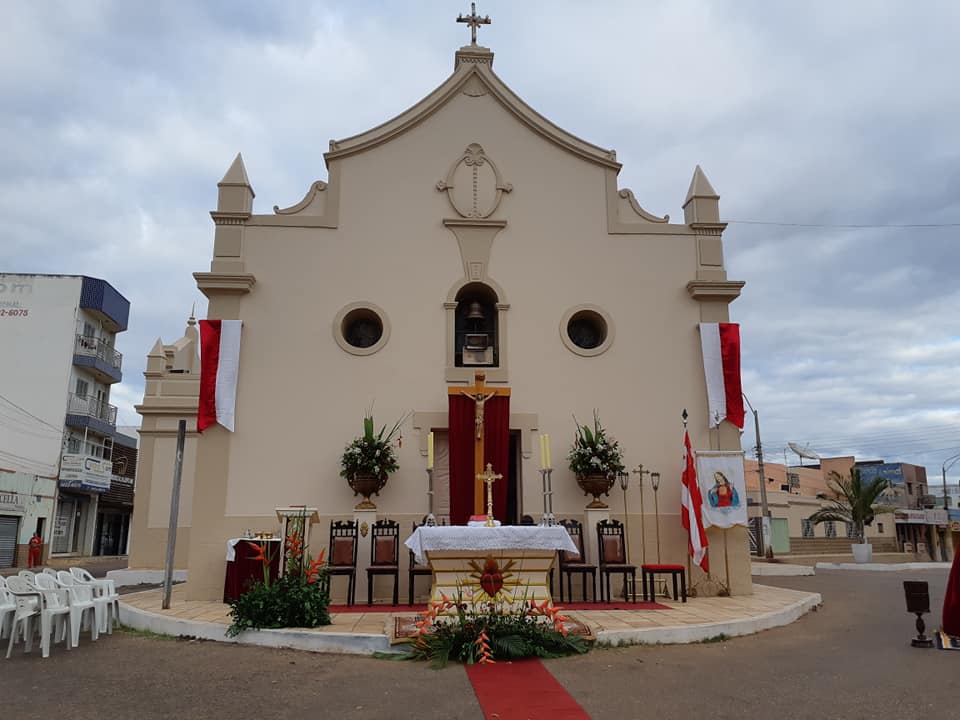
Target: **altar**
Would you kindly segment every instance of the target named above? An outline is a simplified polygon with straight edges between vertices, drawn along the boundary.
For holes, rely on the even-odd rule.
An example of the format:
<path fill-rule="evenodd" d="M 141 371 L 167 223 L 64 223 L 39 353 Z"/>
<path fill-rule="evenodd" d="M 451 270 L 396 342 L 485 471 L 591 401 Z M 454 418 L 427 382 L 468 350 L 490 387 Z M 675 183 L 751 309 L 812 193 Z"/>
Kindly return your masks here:
<path fill-rule="evenodd" d="M 498 527 L 420 526 L 404 543 L 420 563 L 429 564 L 432 570 L 431 600 L 451 599 L 472 594 L 473 601 L 493 600 L 513 605 L 533 600 L 552 604 L 549 576 L 557 551 L 580 553 L 563 526 L 502 526 Z"/>

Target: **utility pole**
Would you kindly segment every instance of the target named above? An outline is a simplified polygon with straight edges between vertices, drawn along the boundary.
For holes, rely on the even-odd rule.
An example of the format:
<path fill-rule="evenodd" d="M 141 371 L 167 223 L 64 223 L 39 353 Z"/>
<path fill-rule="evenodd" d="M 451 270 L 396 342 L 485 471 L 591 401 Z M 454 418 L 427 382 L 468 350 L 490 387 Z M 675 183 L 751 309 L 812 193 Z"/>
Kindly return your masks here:
<path fill-rule="evenodd" d="M 171 601 L 172 581 L 178 519 L 182 471 L 186 426 L 186 420 L 180 419 L 178 423 L 175 463 L 174 467 L 173 484 L 171 495 L 170 516 L 168 526 L 168 536 L 166 557 L 163 582 L 162 609 L 169 609 Z"/>
<path fill-rule="evenodd" d="M 742 394 L 752 412 L 754 418 L 756 442 L 756 451 L 758 466 L 761 501 L 761 510 L 762 518 L 761 522 L 760 543 L 764 550 L 766 559 L 773 560 L 772 539 L 772 521 L 767 499 L 766 481 L 758 415 L 746 395 Z M 764 522 L 770 529 L 771 540 L 769 543 L 764 536 Z"/>

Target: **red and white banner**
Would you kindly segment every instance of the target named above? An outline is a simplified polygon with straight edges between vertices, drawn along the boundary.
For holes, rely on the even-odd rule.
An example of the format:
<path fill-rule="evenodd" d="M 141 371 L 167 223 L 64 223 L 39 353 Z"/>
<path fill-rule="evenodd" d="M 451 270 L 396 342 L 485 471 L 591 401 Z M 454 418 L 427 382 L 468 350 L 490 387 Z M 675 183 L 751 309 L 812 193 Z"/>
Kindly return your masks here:
<path fill-rule="evenodd" d="M 694 459 L 690 443 L 689 435 L 685 431 L 684 440 L 684 469 L 682 474 L 681 491 L 681 511 L 683 527 L 687 530 L 689 539 L 689 551 L 694 563 L 700 566 L 705 572 L 709 573 L 709 560 L 707 556 L 708 543 L 702 520 L 701 510 L 703 503 L 702 496 L 698 485 Z"/>
<path fill-rule="evenodd" d="M 700 329 L 703 360 L 707 388 L 709 427 L 716 427 L 725 419 L 740 429 L 743 429 L 745 412 L 742 396 L 740 368 L 740 340 L 739 325 L 735 323 L 700 323 Z"/>
<path fill-rule="evenodd" d="M 241 330 L 241 320 L 200 320 L 201 356 L 201 376 L 197 422 L 197 430 L 201 432 L 217 422 L 232 432 L 234 427 Z"/>

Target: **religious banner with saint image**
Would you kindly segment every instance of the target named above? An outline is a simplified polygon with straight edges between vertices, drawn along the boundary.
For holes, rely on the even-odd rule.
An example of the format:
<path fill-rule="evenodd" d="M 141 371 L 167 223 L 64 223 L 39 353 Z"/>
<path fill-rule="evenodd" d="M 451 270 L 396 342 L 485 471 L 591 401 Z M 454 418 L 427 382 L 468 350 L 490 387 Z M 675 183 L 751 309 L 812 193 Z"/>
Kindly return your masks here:
<path fill-rule="evenodd" d="M 736 525 L 748 525 L 743 451 L 704 451 L 696 453 L 697 476 L 703 500 L 702 515 L 704 527 L 730 528 Z"/>
<path fill-rule="evenodd" d="M 502 522 L 506 521 L 509 451 L 509 389 L 488 387 L 483 384 L 483 375 L 479 373 L 474 386 L 450 388 L 448 394 L 450 521 L 452 525 L 466 525 L 471 515 L 486 515 L 485 485 L 475 477 L 488 463 L 492 464 L 494 472 L 504 476 L 492 484 L 494 518 Z"/>

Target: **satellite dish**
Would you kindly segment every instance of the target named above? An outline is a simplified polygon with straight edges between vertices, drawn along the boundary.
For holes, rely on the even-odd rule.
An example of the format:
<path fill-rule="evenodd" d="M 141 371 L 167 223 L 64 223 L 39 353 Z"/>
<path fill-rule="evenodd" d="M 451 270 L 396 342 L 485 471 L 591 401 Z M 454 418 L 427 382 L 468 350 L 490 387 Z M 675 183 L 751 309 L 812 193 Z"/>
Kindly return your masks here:
<path fill-rule="evenodd" d="M 801 458 L 804 458 L 817 460 L 822 459 L 820 455 L 814 451 L 789 441 L 787 444 L 790 450 L 795 453 Z"/>

